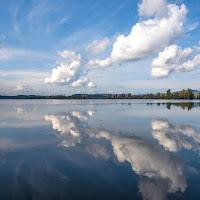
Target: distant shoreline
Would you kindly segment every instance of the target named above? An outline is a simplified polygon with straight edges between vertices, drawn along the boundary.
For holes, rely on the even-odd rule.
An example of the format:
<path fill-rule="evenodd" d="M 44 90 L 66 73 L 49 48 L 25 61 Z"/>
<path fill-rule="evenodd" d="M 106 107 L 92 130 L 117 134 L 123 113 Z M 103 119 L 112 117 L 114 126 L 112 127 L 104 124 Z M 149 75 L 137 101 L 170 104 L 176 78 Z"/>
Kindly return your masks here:
<path fill-rule="evenodd" d="M 0 98 L 0 100 L 170 100 L 183 101 L 187 102 L 185 101 L 197 101 L 199 100 L 200 102 L 200 99 L 161 99 L 163 98 L 157 99 L 153 99 L 137 98 L 84 98 L 86 99 L 82 98 L 65 98 L 67 99 L 62 98 L 58 99 L 60 98 Z"/>
<path fill-rule="evenodd" d="M 165 92 L 167 93 L 160 93 L 154 94 L 150 93 L 137 95 L 132 95 L 131 93 L 111 94 L 74 94 L 70 96 L 62 95 L 22 95 L 6 96 L 0 95 L 0 99 L 57 99 L 64 100 L 79 99 L 77 100 L 84 99 L 131 99 L 154 99 L 165 100 L 163 99 L 170 100 L 185 100 L 200 99 L 200 91 L 196 90 L 193 90 L 188 88 L 187 90 L 183 89 L 182 91 L 172 92 L 171 93 L 171 89 L 169 89 Z"/>

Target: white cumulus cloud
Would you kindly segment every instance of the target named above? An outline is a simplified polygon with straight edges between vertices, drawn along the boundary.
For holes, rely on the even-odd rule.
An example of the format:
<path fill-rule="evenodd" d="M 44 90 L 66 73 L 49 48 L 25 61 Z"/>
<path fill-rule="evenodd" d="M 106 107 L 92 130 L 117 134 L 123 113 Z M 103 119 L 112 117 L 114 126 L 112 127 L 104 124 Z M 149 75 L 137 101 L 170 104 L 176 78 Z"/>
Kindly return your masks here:
<path fill-rule="evenodd" d="M 80 54 L 76 54 L 75 52 L 66 50 L 62 52 L 58 52 L 58 54 L 62 57 L 66 59 L 67 60 L 62 60 L 55 62 L 60 65 L 58 66 L 52 70 L 52 74 L 51 77 L 49 77 L 45 78 L 45 83 L 49 83 L 67 85 L 73 87 L 80 87 L 82 86 L 95 87 L 95 84 L 90 81 L 85 75 L 87 73 L 86 70 L 84 70 L 83 66 L 85 65 L 85 61 Z"/>
<path fill-rule="evenodd" d="M 91 60 L 85 65 L 87 69 L 88 68 L 93 68 L 106 67 L 111 65 L 112 64 L 112 60 L 109 58 L 108 58 L 104 60 Z"/>
<path fill-rule="evenodd" d="M 152 16 L 156 14 L 156 15 L 161 16 L 164 14 L 166 14 L 167 11 L 166 6 L 167 8 L 167 4 L 166 0 L 142 0 L 142 2 L 138 4 L 138 12 L 140 16 Z"/>
<path fill-rule="evenodd" d="M 184 33 L 183 24 L 185 20 L 187 12 L 186 6 L 184 4 L 179 7 L 179 6 L 173 4 L 167 5 L 168 12 L 166 16 L 162 18 L 157 18 L 151 19 L 137 23 L 132 29 L 131 33 L 127 36 L 121 35 L 116 39 L 118 40 L 114 43 L 113 48 L 111 55 L 113 62 L 120 62 L 118 63 L 129 61 L 139 60 L 151 56 L 155 55 L 163 49 L 170 44 L 173 44 L 176 40 L 180 38 L 183 33 Z"/>
<path fill-rule="evenodd" d="M 157 54 L 161 51 L 166 47 L 173 44 L 176 40 L 180 39 L 184 32 L 184 23 L 186 19 L 187 9 L 183 3 L 181 6 L 173 4 L 167 4 L 165 0 L 143 0 L 139 5 L 138 3 L 139 9 L 138 11 L 140 16 L 154 16 L 154 18 L 147 19 L 139 22 L 134 25 L 129 35 L 122 35 L 118 36 L 116 41 L 113 46 L 112 52 L 110 57 L 104 60 L 95 60 L 89 61 L 86 67 L 91 68 L 105 67 L 110 65 L 113 63 L 124 63 L 124 62 L 140 60 Z"/>
<path fill-rule="evenodd" d="M 176 45 L 172 45 L 167 47 L 166 47 L 164 51 L 159 53 L 158 58 L 154 59 L 151 65 L 152 67 L 151 76 L 154 78 L 159 78 L 166 77 L 168 76 L 170 72 L 175 71 L 180 72 L 189 71 L 193 70 L 196 66 L 200 64 L 200 56 L 198 53 L 200 50 L 200 47 L 196 47 L 192 48 L 188 47 L 184 49 Z"/>
<path fill-rule="evenodd" d="M 200 62 L 200 56 L 194 53 L 195 50 L 191 48 L 187 48 L 183 50 L 174 43 L 184 35 L 184 24 L 186 20 L 187 10 L 186 6 L 184 4 L 180 5 L 169 3 L 165 0 L 143 0 L 138 3 L 138 13 L 141 19 L 132 28 L 131 32 L 126 36 L 122 34 L 117 37 L 116 41 L 113 45 L 110 56 L 104 59 L 91 60 L 83 59 L 81 55 L 68 51 L 58 52 L 62 57 L 68 59 L 65 61 L 60 61 L 56 63 L 60 65 L 52 70 L 52 76 L 45 79 L 45 83 L 51 83 L 67 85 L 73 87 L 85 86 L 92 87 L 96 86 L 86 76 L 89 69 L 105 67 L 110 66 L 115 63 L 121 64 L 127 62 L 141 60 L 152 56 L 156 56 L 159 52 L 159 57 L 152 62 L 152 74 L 151 72 L 152 78 L 167 77 L 169 73 L 175 70 L 180 72 L 193 70 Z M 110 42 L 108 38 L 104 38 L 103 40 L 95 40 L 84 49 L 89 53 L 95 55 L 99 54 L 105 51 Z M 197 23 L 193 26 L 196 27 Z"/>

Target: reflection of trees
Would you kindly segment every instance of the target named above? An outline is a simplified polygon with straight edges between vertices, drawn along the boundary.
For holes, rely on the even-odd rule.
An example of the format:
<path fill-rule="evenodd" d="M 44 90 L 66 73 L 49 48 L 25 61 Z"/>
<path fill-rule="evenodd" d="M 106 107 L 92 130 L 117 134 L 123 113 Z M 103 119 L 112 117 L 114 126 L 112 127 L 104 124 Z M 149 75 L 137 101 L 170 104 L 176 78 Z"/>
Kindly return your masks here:
<path fill-rule="evenodd" d="M 166 103 L 168 109 L 172 108 L 171 107 L 171 105 L 178 107 L 180 107 L 184 110 L 187 108 L 188 111 L 192 109 L 195 105 L 194 103 Z M 197 103 L 196 105 L 198 105 Z"/>
<path fill-rule="evenodd" d="M 45 115 L 45 119 L 51 121 L 53 129 L 58 131 L 60 137 L 64 139 L 59 146 L 71 147 L 84 142 L 83 138 L 91 139 L 93 144 L 87 143 L 85 150 L 94 157 L 96 158 L 100 157 L 106 160 L 111 159 L 111 155 L 112 155 L 103 143 L 99 144 L 98 141 L 102 140 L 107 140 L 111 144 L 113 152 L 119 162 L 129 162 L 134 172 L 141 177 L 146 177 L 146 180 L 141 180 L 139 184 L 139 189 L 144 199 L 167 199 L 167 193 L 174 193 L 178 191 L 184 192 L 186 188 L 185 178 L 183 174 L 183 163 L 173 153 L 168 151 L 158 144 L 147 140 L 135 137 L 113 134 L 109 132 L 97 130 L 89 129 L 87 125 L 87 120 L 92 116 L 93 112 L 90 113 L 86 112 L 71 112 L 64 115 Z"/>
<path fill-rule="evenodd" d="M 168 108 L 170 111 L 171 107 L 171 104 L 167 104 L 166 108 L 167 106 L 167 110 Z"/>
<path fill-rule="evenodd" d="M 195 107 L 200 107 L 200 103 L 187 102 L 183 103 L 185 102 L 176 103 L 172 103 L 170 102 L 168 103 L 162 103 L 163 104 L 161 105 L 166 105 L 166 108 L 170 110 L 172 106 L 180 107 L 184 110 L 187 109 L 189 111 L 193 109 Z M 160 106 L 161 104 L 161 103 L 156 103 L 157 106 Z M 153 103 L 147 103 L 147 105 L 153 105 Z"/>

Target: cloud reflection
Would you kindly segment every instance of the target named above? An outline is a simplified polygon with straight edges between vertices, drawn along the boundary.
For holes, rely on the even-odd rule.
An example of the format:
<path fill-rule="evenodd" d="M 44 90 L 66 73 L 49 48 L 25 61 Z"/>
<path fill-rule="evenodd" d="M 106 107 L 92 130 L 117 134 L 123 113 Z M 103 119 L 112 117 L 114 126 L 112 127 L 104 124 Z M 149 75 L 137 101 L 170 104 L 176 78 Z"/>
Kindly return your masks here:
<path fill-rule="evenodd" d="M 174 126 L 171 124 L 166 120 L 152 120 L 151 124 L 153 137 L 158 140 L 160 145 L 164 146 L 165 149 L 172 152 L 176 152 L 182 150 L 180 149 L 185 149 L 197 151 L 200 151 L 200 144 L 199 146 L 200 140 L 200 133 L 196 132 L 194 128 L 190 126 L 186 125 L 176 125 Z"/>
<path fill-rule="evenodd" d="M 81 143 L 83 135 L 83 129 L 87 127 L 87 123 L 86 123 L 90 116 L 91 117 L 95 112 L 93 111 L 81 112 L 75 111 L 73 111 L 63 115 L 46 115 L 44 116 L 45 120 L 53 122 L 52 123 L 52 128 L 60 133 L 56 135 L 64 140 L 58 145 L 61 146 L 68 147 L 72 147 L 76 145 L 77 143 Z"/>
<path fill-rule="evenodd" d="M 180 190 L 180 191 L 184 192 L 186 188 L 185 178 L 183 174 L 183 164 L 174 154 L 167 151 L 160 146 L 156 143 L 148 141 L 149 140 L 139 138 L 120 135 L 111 134 L 103 132 L 100 131 L 96 136 L 96 138 L 100 138 L 100 136 L 110 140 L 111 144 L 113 148 L 113 151 L 120 163 L 126 161 L 130 163 L 133 170 L 138 175 L 147 177 L 151 179 L 158 179 L 165 180 L 168 184 L 167 192 L 173 193 Z M 91 135 L 91 132 L 88 134 Z"/>
<path fill-rule="evenodd" d="M 178 147 L 172 145 L 168 147 L 175 150 L 171 152 L 169 151 L 158 144 L 149 140 L 136 137 L 133 137 L 111 133 L 103 130 L 89 129 L 87 122 L 90 117 L 95 113 L 91 111 L 86 112 L 71 112 L 64 115 L 45 115 L 45 119 L 51 121 L 53 129 L 59 132 L 59 136 L 64 140 L 60 144 L 60 146 L 69 147 L 73 147 L 79 143 L 83 143 L 83 138 L 92 139 L 93 142 L 88 144 L 85 149 L 91 155 L 96 158 L 100 157 L 106 160 L 113 158 L 110 156 L 114 154 L 119 162 L 129 162 L 134 172 L 141 177 L 146 177 L 148 181 L 140 181 L 139 186 L 139 191 L 142 195 L 143 199 L 167 199 L 167 193 L 175 193 L 178 191 L 184 192 L 187 186 L 183 170 L 184 167 L 182 161 L 173 153 Z M 154 121 L 152 123 L 153 129 L 160 130 L 160 127 L 165 127 L 169 126 L 165 122 L 161 123 Z M 112 153 L 102 144 L 95 143 L 102 139 L 108 141 L 112 147 Z M 195 133 L 188 129 L 187 133 L 193 134 Z M 180 130 L 182 126 L 178 126 L 177 129 Z"/>
<path fill-rule="evenodd" d="M 109 160 L 110 156 L 110 153 L 108 151 L 103 145 L 99 144 L 91 144 L 86 147 L 86 151 L 94 157 L 97 158 L 101 157 L 105 160 Z"/>
<path fill-rule="evenodd" d="M 167 200 L 167 187 L 168 187 L 165 181 L 162 181 L 160 180 L 156 182 L 158 183 L 154 183 L 149 181 L 140 181 L 139 186 L 139 190 L 142 195 L 143 200 Z"/>

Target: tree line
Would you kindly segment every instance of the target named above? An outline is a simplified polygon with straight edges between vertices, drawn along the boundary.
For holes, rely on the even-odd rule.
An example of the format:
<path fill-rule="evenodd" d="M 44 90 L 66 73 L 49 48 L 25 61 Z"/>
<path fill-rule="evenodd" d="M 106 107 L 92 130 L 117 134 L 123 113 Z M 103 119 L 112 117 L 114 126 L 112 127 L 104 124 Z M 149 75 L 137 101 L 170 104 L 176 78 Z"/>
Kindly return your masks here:
<path fill-rule="evenodd" d="M 166 93 L 149 94 L 146 94 L 142 97 L 145 99 L 200 99 L 200 93 L 196 95 L 194 93 L 191 89 L 187 88 L 189 89 L 185 90 L 184 89 L 180 92 L 174 92 L 173 94 L 169 88 L 166 92 Z"/>

